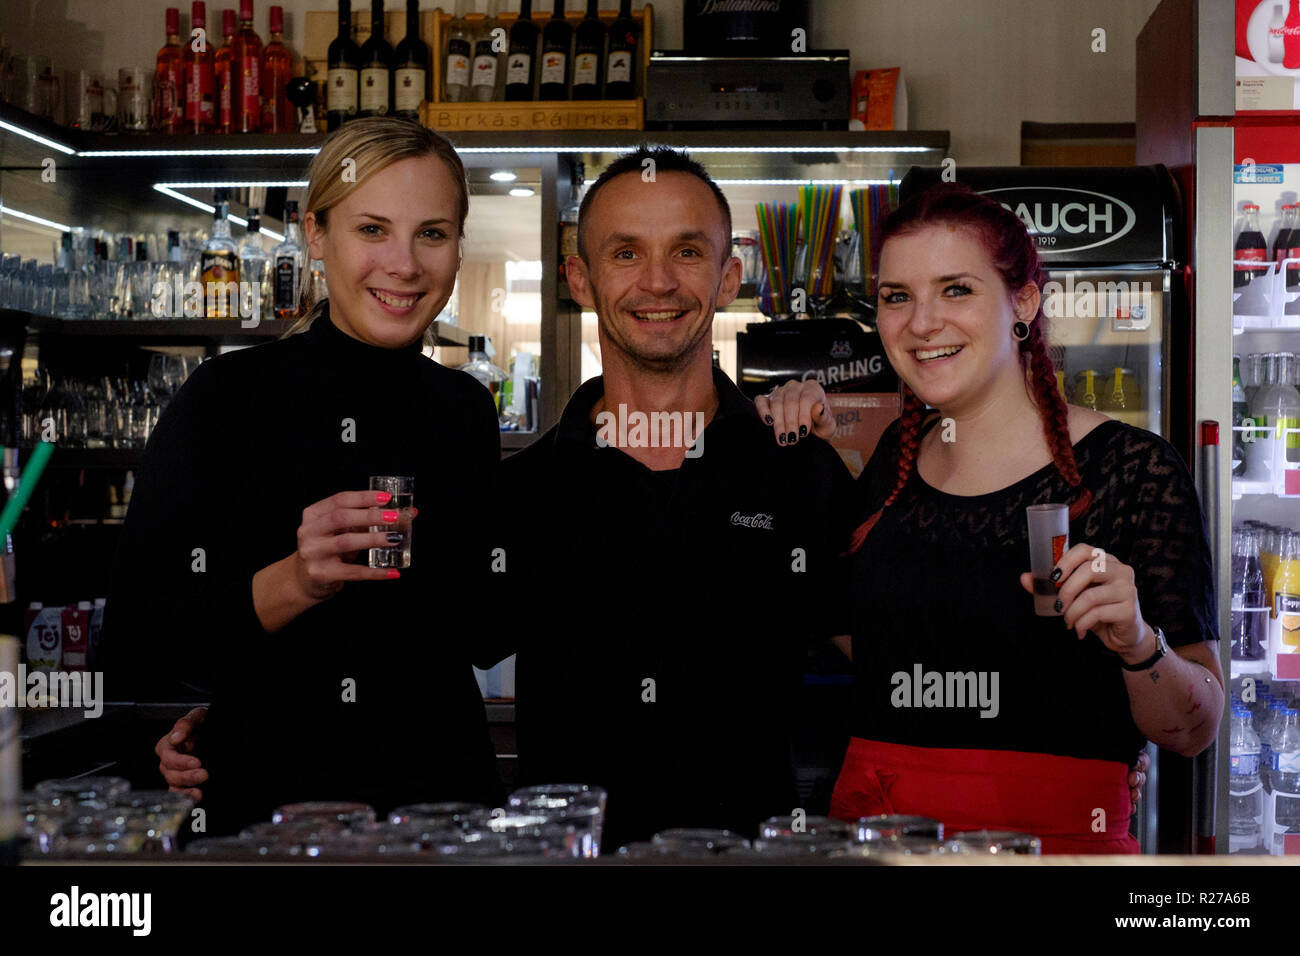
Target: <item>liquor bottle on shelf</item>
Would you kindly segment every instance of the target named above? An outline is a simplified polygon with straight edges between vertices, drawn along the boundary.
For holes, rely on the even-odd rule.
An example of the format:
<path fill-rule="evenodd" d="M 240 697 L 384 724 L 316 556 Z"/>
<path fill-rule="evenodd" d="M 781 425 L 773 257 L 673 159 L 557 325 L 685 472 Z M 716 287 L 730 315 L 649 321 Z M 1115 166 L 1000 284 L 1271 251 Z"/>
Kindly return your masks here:
<path fill-rule="evenodd" d="M 391 81 L 394 62 L 393 48 L 384 38 L 384 21 L 383 0 L 371 0 L 371 34 L 361 48 L 361 60 L 359 98 L 359 114 L 363 117 L 388 115 L 392 109 Z"/>
<path fill-rule="evenodd" d="M 605 99 L 618 100 L 632 99 L 635 95 L 635 72 L 638 42 L 636 21 L 631 17 L 631 0 L 620 0 L 620 7 L 618 16 L 611 26 L 609 33 L 609 47 L 605 95 Z"/>
<path fill-rule="evenodd" d="M 241 284 L 240 296 L 241 316 L 259 319 L 269 314 L 271 294 L 270 281 L 270 259 L 266 252 L 260 229 L 260 208 L 249 206 L 246 216 L 247 221 L 246 234 L 238 246 Z"/>
<path fill-rule="evenodd" d="M 338 34 L 328 47 L 327 102 L 328 131 L 339 129 L 343 123 L 356 118 L 358 113 L 359 72 L 361 61 L 361 50 L 352 38 L 351 27 L 351 0 L 340 0 L 338 12 Z"/>
<path fill-rule="evenodd" d="M 419 104 L 427 98 L 430 58 L 428 46 L 421 40 L 419 32 L 419 0 L 406 0 L 406 33 L 395 49 L 395 58 L 393 105 L 396 116 L 419 122 Z"/>
<path fill-rule="evenodd" d="M 472 100 L 480 102 L 492 101 L 496 97 L 499 57 L 493 32 L 498 27 L 497 16 L 497 0 L 488 0 L 485 20 L 475 39 L 472 65 L 471 88 Z"/>
<path fill-rule="evenodd" d="M 193 40 L 184 49 L 183 60 L 185 80 L 185 132 L 199 134 L 212 132 L 215 123 L 216 111 L 213 63 L 213 52 L 208 43 L 206 28 L 206 4 L 200 0 L 192 2 L 191 28 L 205 31 L 201 49 L 195 49 L 196 44 Z"/>
<path fill-rule="evenodd" d="M 222 133 L 231 133 L 235 131 L 236 87 L 235 73 L 233 68 L 234 36 L 236 29 L 235 10 L 226 8 L 222 13 L 222 23 L 223 45 L 214 54 L 214 81 L 217 93 L 215 132 Z"/>
<path fill-rule="evenodd" d="M 235 83 L 233 91 L 237 99 L 235 111 L 235 128 L 237 132 L 260 132 L 262 116 L 260 70 L 262 51 L 262 43 L 253 28 L 253 0 L 240 0 L 239 7 L 240 28 L 234 39 L 233 64 Z"/>
<path fill-rule="evenodd" d="M 468 344 L 469 360 L 460 366 L 459 370 L 467 372 L 482 383 L 491 393 L 495 403 L 499 403 L 498 393 L 507 376 L 505 371 L 491 362 L 486 351 L 486 337 L 481 335 L 470 335 Z"/>
<path fill-rule="evenodd" d="M 536 53 L 539 32 L 531 17 L 531 0 L 521 0 L 521 9 L 519 17 L 510 29 L 506 71 L 505 101 L 525 101 L 534 99 L 534 85 Z"/>
<path fill-rule="evenodd" d="M 285 202 L 285 215 L 286 229 L 284 241 L 273 249 L 273 308 L 275 319 L 286 319 L 294 317 L 298 311 L 301 295 L 304 253 L 299 230 L 299 215 L 297 201 L 290 200 Z"/>
<path fill-rule="evenodd" d="M 600 98 L 602 64 L 605 41 L 605 30 L 599 18 L 599 0 L 588 0 L 586 14 L 576 30 L 572 92 L 573 100 L 594 100 Z"/>
<path fill-rule="evenodd" d="M 231 318 L 236 316 L 238 307 L 239 250 L 232 238 L 228 216 L 229 205 L 226 193 L 220 190 L 215 197 L 214 210 L 214 223 L 211 237 L 203 244 L 200 256 L 200 281 L 204 297 L 204 315 L 208 318 Z M 229 287 L 233 282 L 234 290 Z"/>
<path fill-rule="evenodd" d="M 286 88 L 293 75 L 291 54 L 283 41 L 283 7 L 270 6 L 269 17 L 270 40 L 262 54 L 261 73 L 262 131 L 268 133 L 283 133 L 296 131 L 295 114 L 294 108 L 287 95 Z"/>
<path fill-rule="evenodd" d="M 160 131 L 167 133 L 182 132 L 185 116 L 184 56 L 180 44 L 179 21 L 179 9 L 168 7 L 165 12 L 166 42 L 157 54 L 154 81 L 154 98 L 156 122 Z"/>
<path fill-rule="evenodd" d="M 448 102 L 460 102 L 467 99 L 470 85 L 471 63 L 473 53 L 470 34 L 465 17 L 465 0 L 456 0 L 453 17 L 448 26 L 448 38 L 444 56 L 445 67 L 443 99 Z"/>
<path fill-rule="evenodd" d="M 555 0 L 552 16 L 543 29 L 539 95 L 540 100 L 563 100 L 568 96 L 568 67 L 574 31 L 565 18 L 565 0 Z"/>

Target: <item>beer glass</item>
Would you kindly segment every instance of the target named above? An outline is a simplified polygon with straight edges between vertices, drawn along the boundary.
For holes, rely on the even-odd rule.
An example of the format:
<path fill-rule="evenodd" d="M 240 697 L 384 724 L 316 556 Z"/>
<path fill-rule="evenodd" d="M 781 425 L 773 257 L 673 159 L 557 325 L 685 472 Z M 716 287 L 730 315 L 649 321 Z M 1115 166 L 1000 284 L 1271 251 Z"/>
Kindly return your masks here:
<path fill-rule="evenodd" d="M 1058 561 L 1069 547 L 1068 506 L 1063 504 L 1038 504 L 1027 507 L 1028 531 L 1035 612 L 1039 616 L 1061 616 L 1062 608 L 1056 584 L 1051 580 L 1051 574 Z"/>
<path fill-rule="evenodd" d="M 511 793 L 507 801 L 510 812 L 539 815 L 548 821 L 575 826 L 579 837 L 579 854 L 585 858 L 594 858 L 599 856 L 607 792 L 601 788 L 590 788 L 585 785 L 553 784 L 525 788 Z"/>
<path fill-rule="evenodd" d="M 118 71 L 117 116 L 121 129 L 133 131 L 147 131 L 150 127 L 151 94 L 149 89 L 150 75 L 146 70 L 139 68 L 123 68 Z"/>
<path fill-rule="evenodd" d="M 950 834 L 947 844 L 946 852 L 951 853 L 1002 855 L 1042 855 L 1041 839 L 1028 834 L 1006 831 L 974 830 Z"/>
<path fill-rule="evenodd" d="M 370 476 L 369 489 L 378 492 L 387 492 L 393 496 L 384 509 L 398 512 L 398 519 L 394 524 L 371 526 L 370 532 L 389 532 L 391 545 L 386 547 L 369 548 L 369 568 L 409 568 L 411 561 L 414 478 L 403 476 Z"/>

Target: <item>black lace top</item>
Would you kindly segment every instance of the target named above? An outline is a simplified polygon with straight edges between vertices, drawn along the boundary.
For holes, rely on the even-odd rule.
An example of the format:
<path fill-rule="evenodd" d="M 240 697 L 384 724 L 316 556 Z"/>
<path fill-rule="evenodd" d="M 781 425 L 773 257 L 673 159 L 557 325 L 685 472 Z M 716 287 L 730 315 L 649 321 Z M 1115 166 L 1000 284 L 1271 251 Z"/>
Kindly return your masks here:
<path fill-rule="evenodd" d="M 930 487 L 916 473 L 868 536 L 853 565 L 854 736 L 916 746 L 1009 750 L 1133 762 L 1144 740 L 1133 722 L 1120 662 L 1091 632 L 1081 640 L 1056 617 L 1038 617 L 1018 575 L 1029 569 L 1026 508 L 1030 504 L 1069 501 L 1075 496 L 1053 465 L 1049 465 L 1009 487 L 979 496 L 954 496 Z M 1141 613 L 1150 624 L 1162 628 L 1171 647 L 1218 639 L 1209 546 L 1194 484 L 1180 455 L 1157 434 L 1108 420 L 1074 445 L 1081 478 L 1094 497 L 1090 510 L 1070 524 L 1070 544 L 1094 544 L 1135 568 Z M 898 422 L 888 428 L 861 478 L 869 516 L 888 495 L 896 476 Z"/>

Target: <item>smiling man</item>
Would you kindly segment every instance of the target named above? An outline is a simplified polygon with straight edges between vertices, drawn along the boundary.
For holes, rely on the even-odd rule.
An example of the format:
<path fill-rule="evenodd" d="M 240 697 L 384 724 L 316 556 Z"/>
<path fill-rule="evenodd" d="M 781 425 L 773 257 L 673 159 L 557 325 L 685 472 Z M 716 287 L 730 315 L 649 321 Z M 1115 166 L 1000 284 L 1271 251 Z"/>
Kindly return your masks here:
<path fill-rule="evenodd" d="M 728 376 L 712 366 L 713 314 L 737 297 L 742 266 L 731 254 L 731 216 L 725 198 L 701 166 L 672 149 L 642 149 L 617 159 L 588 190 L 579 214 L 579 256 L 568 260 L 567 273 L 574 298 L 598 315 L 603 375 L 580 385 L 556 426 L 502 465 L 515 522 L 509 546 L 509 576 L 542 598 L 529 611 L 528 639 L 518 648 L 517 713 L 521 778 L 526 784 L 577 780 L 609 790 L 606 844 L 612 848 L 674 826 L 726 827 L 751 837 L 760 820 L 798 808 L 790 745 L 798 720 L 795 699 L 809 647 L 843 628 L 821 609 L 854 516 L 852 478 L 832 448 L 818 438 L 789 435 L 784 449 Z M 599 428 L 606 416 L 650 423 L 639 440 L 637 430 Z"/>

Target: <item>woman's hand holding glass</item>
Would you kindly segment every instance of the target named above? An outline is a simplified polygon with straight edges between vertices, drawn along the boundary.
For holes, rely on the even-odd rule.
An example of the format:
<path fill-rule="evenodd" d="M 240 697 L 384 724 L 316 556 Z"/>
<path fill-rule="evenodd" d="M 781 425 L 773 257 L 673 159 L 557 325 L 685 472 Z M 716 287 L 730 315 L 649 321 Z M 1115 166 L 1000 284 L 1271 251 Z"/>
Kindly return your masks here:
<path fill-rule="evenodd" d="M 1058 590 L 1058 598 L 1067 628 L 1073 629 L 1081 640 L 1091 630 L 1105 646 L 1130 663 L 1136 663 L 1151 654 L 1139 654 L 1149 633 L 1154 633 L 1141 616 L 1134 569 L 1103 550 L 1086 543 L 1077 543 L 1064 553 L 1050 576 Z M 1019 579 L 1028 592 L 1033 593 L 1032 575 L 1026 571 Z"/>
<path fill-rule="evenodd" d="M 828 441 L 835 433 L 835 420 L 822 385 L 814 380 L 796 381 L 792 380 L 755 399 L 755 405 L 761 420 L 774 429 L 778 443 L 784 445 L 793 444 L 811 433 Z"/>
<path fill-rule="evenodd" d="M 315 601 L 323 600 L 338 592 L 346 582 L 394 579 L 401 576 L 396 569 L 371 568 L 355 563 L 358 554 L 371 548 L 392 546 L 389 536 L 398 532 L 370 532 L 370 526 L 396 524 L 399 512 L 383 508 L 392 500 L 388 492 L 360 491 L 338 493 L 306 508 L 297 534 L 298 548 L 293 557 L 294 578 L 303 595 Z"/>

